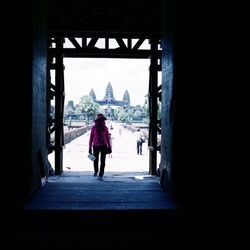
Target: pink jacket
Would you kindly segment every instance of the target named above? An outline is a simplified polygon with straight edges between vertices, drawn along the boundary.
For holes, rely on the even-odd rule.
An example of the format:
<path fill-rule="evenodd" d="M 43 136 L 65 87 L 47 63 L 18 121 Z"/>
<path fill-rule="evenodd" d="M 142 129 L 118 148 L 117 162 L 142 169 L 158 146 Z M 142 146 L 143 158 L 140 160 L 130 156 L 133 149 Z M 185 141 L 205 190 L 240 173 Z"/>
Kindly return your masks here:
<path fill-rule="evenodd" d="M 103 137 L 103 142 L 99 141 L 100 137 L 96 128 L 96 124 L 95 126 L 94 124 L 91 130 L 89 142 L 89 148 L 92 148 L 92 146 L 98 146 L 107 145 L 110 149 L 111 147 L 111 146 L 109 134 L 108 128 L 105 125 L 103 131 L 101 133 L 102 139 Z"/>

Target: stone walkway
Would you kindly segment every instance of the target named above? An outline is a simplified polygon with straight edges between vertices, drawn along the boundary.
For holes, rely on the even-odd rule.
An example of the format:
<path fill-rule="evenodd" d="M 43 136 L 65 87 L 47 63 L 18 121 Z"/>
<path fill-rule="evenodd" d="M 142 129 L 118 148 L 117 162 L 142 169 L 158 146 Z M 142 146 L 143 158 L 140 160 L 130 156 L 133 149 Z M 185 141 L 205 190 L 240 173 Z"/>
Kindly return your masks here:
<path fill-rule="evenodd" d="M 123 128 L 119 123 L 111 122 L 107 122 L 108 129 L 112 123 L 113 130 L 110 130 L 112 138 L 112 158 L 108 154 L 106 160 L 105 175 L 108 175 L 113 172 L 120 173 L 139 172 L 145 174 L 149 174 L 149 152 L 147 148 L 147 142 L 143 144 L 143 155 L 137 155 L 136 148 L 136 138 L 133 132 Z M 65 145 L 63 153 L 63 168 L 64 172 L 68 171 L 72 171 L 93 172 L 93 162 L 87 157 L 88 153 L 88 144 L 90 131 L 89 131 L 71 142 Z M 49 159 L 54 169 L 54 153 L 49 155 Z M 158 160 L 158 165 L 160 160 L 160 156 L 159 152 L 157 156 Z M 121 129 L 121 135 L 119 132 Z"/>

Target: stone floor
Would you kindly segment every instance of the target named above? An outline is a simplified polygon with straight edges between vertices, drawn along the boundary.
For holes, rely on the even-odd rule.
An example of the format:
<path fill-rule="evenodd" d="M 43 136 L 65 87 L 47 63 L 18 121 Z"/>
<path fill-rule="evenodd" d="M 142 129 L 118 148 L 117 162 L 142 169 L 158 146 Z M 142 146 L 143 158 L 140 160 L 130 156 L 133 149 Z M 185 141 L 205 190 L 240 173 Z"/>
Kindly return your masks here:
<path fill-rule="evenodd" d="M 124 129 L 117 123 L 112 123 L 113 128 L 112 133 L 112 155 L 108 155 L 106 159 L 106 166 L 103 181 L 99 181 L 98 178 L 93 176 L 93 162 L 87 157 L 88 153 L 88 146 L 89 132 L 79 137 L 66 145 L 64 150 L 63 173 L 59 176 L 50 176 L 47 181 L 43 180 L 43 187 L 25 207 L 27 209 L 57 209 L 62 210 L 66 209 L 95 210 L 118 209 L 170 209 L 175 207 L 168 195 L 161 187 L 159 177 L 149 175 L 149 152 L 147 148 L 147 143 L 143 143 L 143 155 L 138 155 L 136 149 L 136 137 L 132 132 Z M 53 167 L 54 165 L 54 156 L 50 153 L 49 159 Z M 160 159 L 160 154 L 157 158 Z"/>

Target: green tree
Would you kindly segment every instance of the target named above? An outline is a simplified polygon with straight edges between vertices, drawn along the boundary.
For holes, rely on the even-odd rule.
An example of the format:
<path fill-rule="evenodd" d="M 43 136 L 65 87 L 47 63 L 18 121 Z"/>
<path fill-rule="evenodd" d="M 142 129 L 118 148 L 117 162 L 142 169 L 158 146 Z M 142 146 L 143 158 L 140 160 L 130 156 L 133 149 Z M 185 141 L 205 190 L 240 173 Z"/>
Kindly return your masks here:
<path fill-rule="evenodd" d="M 94 102 L 91 96 L 87 95 L 84 96 L 80 98 L 79 107 L 82 113 L 82 115 L 84 115 L 86 116 L 88 121 L 89 121 L 91 117 L 93 119 L 97 113 L 99 113 L 101 110 L 100 105 Z"/>
<path fill-rule="evenodd" d="M 130 118 L 128 113 L 126 112 L 125 111 L 123 108 L 121 108 L 117 110 L 117 119 L 119 122 L 126 123 L 130 123 Z"/>

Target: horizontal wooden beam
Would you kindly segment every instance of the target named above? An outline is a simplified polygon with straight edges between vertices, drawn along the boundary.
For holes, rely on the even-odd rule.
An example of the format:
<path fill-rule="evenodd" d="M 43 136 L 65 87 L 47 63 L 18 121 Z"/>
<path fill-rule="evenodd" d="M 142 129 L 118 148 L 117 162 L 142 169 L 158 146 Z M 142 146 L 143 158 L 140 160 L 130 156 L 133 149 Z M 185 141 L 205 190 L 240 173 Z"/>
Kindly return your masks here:
<path fill-rule="evenodd" d="M 151 57 L 153 52 L 150 50 L 143 50 L 123 49 L 120 48 L 116 49 L 108 49 L 90 48 L 86 47 L 86 48 L 79 49 L 71 48 L 65 48 L 61 49 L 51 48 L 49 49 L 49 53 L 50 55 L 54 55 L 58 53 L 63 55 L 64 57 L 79 58 L 89 57 L 92 58 L 142 58 L 146 59 Z M 159 59 L 161 56 L 161 51 L 156 51 L 156 55 Z"/>

